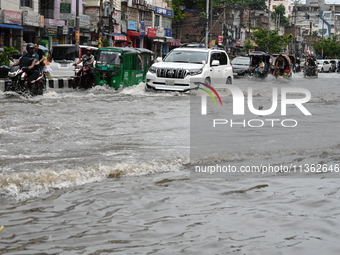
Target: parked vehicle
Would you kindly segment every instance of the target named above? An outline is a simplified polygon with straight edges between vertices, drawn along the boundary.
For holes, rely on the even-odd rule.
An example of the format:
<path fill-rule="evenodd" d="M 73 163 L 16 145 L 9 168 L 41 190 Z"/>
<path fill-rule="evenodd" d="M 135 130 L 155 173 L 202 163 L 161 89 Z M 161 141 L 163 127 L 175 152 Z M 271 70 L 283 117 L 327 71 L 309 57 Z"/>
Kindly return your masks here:
<path fill-rule="evenodd" d="M 133 85 L 137 85 L 141 82 L 145 81 L 145 76 L 148 69 L 151 64 L 152 55 L 153 55 L 151 51 L 132 48 L 112 47 L 108 47 L 104 48 L 99 48 L 98 52 L 97 61 L 95 67 L 95 84 L 100 85 L 106 84 L 116 89 Z"/>
<path fill-rule="evenodd" d="M 74 77 L 74 72 L 73 63 L 78 61 L 81 56 L 86 53 L 86 48 L 90 47 L 92 50 L 92 54 L 96 57 L 96 52 L 98 48 L 82 45 L 79 46 L 79 52 L 76 51 L 76 45 L 72 44 L 59 44 L 54 46 L 53 44 L 51 54 L 49 60 L 50 61 L 51 75 L 53 78 L 70 77 Z"/>
<path fill-rule="evenodd" d="M 233 69 L 233 74 L 234 78 L 243 77 L 248 74 L 248 71 L 250 63 L 250 58 L 248 57 L 235 57 L 231 62 Z"/>
<path fill-rule="evenodd" d="M 280 54 L 276 59 L 274 65 L 273 76 L 274 74 L 275 78 L 279 77 L 280 76 L 284 78 L 291 78 L 292 76 L 292 65 L 290 59 L 287 55 L 283 54 Z"/>
<path fill-rule="evenodd" d="M 197 48 L 177 48 L 170 51 L 163 60 L 161 58 L 157 58 L 158 62 L 153 64 L 150 68 L 146 76 L 146 90 L 162 90 L 186 92 L 197 87 L 194 82 L 206 83 L 214 87 L 215 85 L 232 84 L 233 80 L 233 73 L 231 64 L 228 56 L 225 51 L 215 49 Z"/>
<path fill-rule="evenodd" d="M 318 70 L 320 73 L 327 72 L 331 72 L 332 68 L 332 66 L 330 62 L 328 61 L 330 60 L 318 60 Z"/>
<path fill-rule="evenodd" d="M 76 67 L 75 65 L 75 74 L 73 80 L 73 87 L 74 89 L 78 88 L 83 89 L 87 89 L 92 88 L 92 80 L 89 73 L 90 69 L 90 67 L 77 65 Z"/>
<path fill-rule="evenodd" d="M 18 66 L 14 66 L 10 67 L 10 69 L 8 73 L 8 78 L 10 79 L 10 83 L 6 83 L 5 89 L 5 93 L 7 91 L 12 91 L 17 93 L 23 96 L 32 96 L 43 95 L 43 92 L 46 87 L 46 78 L 42 72 L 40 70 L 39 75 L 35 80 L 34 80 L 28 83 L 28 73 L 27 75 L 28 70 L 27 66 L 24 66 L 20 65 Z M 21 60 L 20 58 L 20 63 L 30 61 L 30 62 L 34 59 L 30 58 L 31 59 L 27 60 L 29 58 L 22 58 Z"/>
<path fill-rule="evenodd" d="M 249 68 L 248 73 L 248 77 L 250 78 L 254 77 L 263 79 L 267 77 L 270 72 L 270 55 L 264 52 L 260 51 L 251 51 L 253 52 L 249 52 L 250 60 Z M 264 64 L 264 68 L 259 68 L 259 64 L 262 60 Z"/>
<path fill-rule="evenodd" d="M 337 68 L 337 60 L 336 59 L 333 59 L 329 60 L 329 61 L 331 65 L 331 72 L 336 72 Z"/>

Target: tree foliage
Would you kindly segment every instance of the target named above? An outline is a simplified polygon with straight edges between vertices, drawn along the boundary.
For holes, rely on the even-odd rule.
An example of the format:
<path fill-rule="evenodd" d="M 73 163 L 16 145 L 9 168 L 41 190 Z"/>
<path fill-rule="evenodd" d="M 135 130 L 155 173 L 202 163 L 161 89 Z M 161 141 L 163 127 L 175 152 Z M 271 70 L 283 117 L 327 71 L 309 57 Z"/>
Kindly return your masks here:
<path fill-rule="evenodd" d="M 11 46 L 9 47 L 3 47 L 3 51 L 1 52 L 0 53 L 0 65 L 7 65 L 7 67 L 10 63 L 10 57 L 17 54 L 20 54 L 20 52 L 13 47 Z"/>
<path fill-rule="evenodd" d="M 255 42 L 258 46 L 257 49 L 263 51 L 270 53 L 268 54 L 279 53 L 283 51 L 284 51 L 287 46 L 292 39 L 293 39 L 293 35 L 289 34 L 290 35 L 285 35 L 283 36 L 279 35 L 277 30 L 268 30 L 261 27 L 256 27 L 253 29 L 257 29 L 253 32 L 253 36 L 255 40 Z"/>
<path fill-rule="evenodd" d="M 243 50 L 243 51 L 247 53 L 252 50 L 254 49 L 254 47 L 253 43 L 250 39 L 246 39 L 244 43 Z"/>
<path fill-rule="evenodd" d="M 185 7 L 184 1 L 180 0 L 173 0 L 171 6 L 174 11 L 174 16 L 173 21 L 174 23 L 178 23 L 179 22 L 185 18 L 185 14 L 183 12 L 181 8 L 182 6 Z"/>
<path fill-rule="evenodd" d="M 312 47 L 314 48 L 316 54 L 322 56 L 329 58 L 338 58 L 340 55 L 340 41 L 337 36 L 331 36 L 333 37 L 329 37 L 322 39 L 314 39 L 312 43 Z"/>
<path fill-rule="evenodd" d="M 276 18 L 279 18 L 279 21 L 280 25 L 287 25 L 291 22 L 290 21 L 286 16 L 285 18 L 285 7 L 281 4 L 274 8 L 274 10 L 276 11 L 272 12 L 272 16 Z"/>

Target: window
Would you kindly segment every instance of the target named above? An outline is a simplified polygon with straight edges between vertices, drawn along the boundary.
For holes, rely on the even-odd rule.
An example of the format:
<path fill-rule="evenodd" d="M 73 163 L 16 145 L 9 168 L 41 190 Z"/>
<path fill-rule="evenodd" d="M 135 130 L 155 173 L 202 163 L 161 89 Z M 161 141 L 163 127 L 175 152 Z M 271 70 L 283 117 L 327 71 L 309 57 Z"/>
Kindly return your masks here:
<path fill-rule="evenodd" d="M 172 19 L 170 18 L 163 17 L 162 20 L 162 27 L 165 28 L 170 28 L 171 30 Z"/>
<path fill-rule="evenodd" d="M 220 65 L 227 65 L 228 63 L 227 57 L 226 54 L 221 52 L 219 55 L 220 55 L 219 61 L 220 59 Z"/>
<path fill-rule="evenodd" d="M 155 18 L 155 22 L 154 26 L 156 27 L 160 26 L 160 16 L 156 15 Z"/>
<path fill-rule="evenodd" d="M 218 60 L 220 63 L 220 65 L 227 65 L 228 63 L 227 57 L 225 53 L 219 52 L 214 52 L 211 57 L 211 61 L 210 64 L 211 64 L 213 60 Z"/>
<path fill-rule="evenodd" d="M 39 10 L 40 14 L 44 16 L 44 18 L 49 19 L 54 19 L 54 0 L 39 0 Z"/>
<path fill-rule="evenodd" d="M 21 0 L 21 6 L 24 7 L 28 7 L 33 8 L 32 0 Z"/>

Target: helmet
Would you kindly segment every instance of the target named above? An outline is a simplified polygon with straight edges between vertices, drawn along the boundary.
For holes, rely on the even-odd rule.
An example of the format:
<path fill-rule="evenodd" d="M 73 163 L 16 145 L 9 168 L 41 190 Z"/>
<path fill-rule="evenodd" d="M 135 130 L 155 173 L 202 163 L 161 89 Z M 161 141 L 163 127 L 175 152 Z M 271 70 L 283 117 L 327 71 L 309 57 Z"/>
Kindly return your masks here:
<path fill-rule="evenodd" d="M 28 43 L 26 46 L 26 50 L 33 49 L 35 49 L 35 47 L 33 43 Z"/>

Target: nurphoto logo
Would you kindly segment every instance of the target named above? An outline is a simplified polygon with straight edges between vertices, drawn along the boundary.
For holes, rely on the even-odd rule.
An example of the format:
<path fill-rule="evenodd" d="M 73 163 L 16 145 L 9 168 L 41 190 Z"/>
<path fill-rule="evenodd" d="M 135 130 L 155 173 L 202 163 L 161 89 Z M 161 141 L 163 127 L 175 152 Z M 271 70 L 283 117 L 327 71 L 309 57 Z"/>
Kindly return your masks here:
<path fill-rule="evenodd" d="M 247 102 L 248 110 L 254 115 L 267 116 L 273 114 L 277 109 L 279 101 L 281 104 L 281 116 L 287 116 L 287 105 L 293 105 L 299 109 L 304 115 L 312 115 L 303 104 L 308 102 L 311 98 L 311 94 L 309 90 L 303 88 L 291 87 L 282 87 L 280 93 L 276 87 L 272 87 L 272 106 L 268 109 L 263 109 L 263 107 L 257 109 L 254 107 L 253 96 L 253 91 L 251 87 L 248 87 L 247 92 L 247 100 L 246 100 L 242 90 L 234 85 L 222 85 L 231 92 L 233 101 L 233 115 L 245 115 L 245 100 Z M 293 127 L 297 126 L 297 121 L 293 119 L 286 119 L 282 120 L 278 119 L 253 119 L 246 121 L 245 119 L 241 122 L 233 122 L 235 124 L 252 127 L 262 127 L 266 123 L 270 123 L 273 128 L 275 123 L 280 122 L 282 127 Z M 205 83 L 195 82 L 198 85 L 196 89 L 204 90 L 213 100 L 216 105 L 216 100 L 213 95 L 209 90 L 199 87 L 202 85 L 210 89 L 216 95 L 220 102 L 221 107 L 222 105 L 222 101 L 219 94 L 217 92 L 213 87 Z M 201 94 L 201 115 L 207 115 L 207 105 L 206 94 Z M 224 125 L 229 123 L 232 128 L 233 120 L 221 119 L 214 119 L 213 124 L 213 128 L 217 125 Z M 289 98 L 289 95 L 295 95 L 295 98 Z M 289 125 L 286 123 L 294 123 Z M 279 100 L 279 93 L 281 97 Z M 305 95 L 302 97 L 299 95 Z"/>
<path fill-rule="evenodd" d="M 220 96 L 216 90 L 211 86 L 205 83 L 199 82 L 194 82 L 195 85 L 197 85 L 197 87 L 193 89 L 196 90 L 200 89 L 206 92 L 212 99 L 215 105 L 216 104 L 217 104 L 216 100 L 214 96 L 208 89 L 202 88 L 200 87 L 201 85 L 206 87 L 210 89 L 216 96 L 218 99 L 221 106 L 222 106 L 222 101 Z M 207 106 L 206 95 L 203 95 L 201 99 L 202 99 L 202 115 L 206 115 L 207 113 Z"/>

